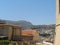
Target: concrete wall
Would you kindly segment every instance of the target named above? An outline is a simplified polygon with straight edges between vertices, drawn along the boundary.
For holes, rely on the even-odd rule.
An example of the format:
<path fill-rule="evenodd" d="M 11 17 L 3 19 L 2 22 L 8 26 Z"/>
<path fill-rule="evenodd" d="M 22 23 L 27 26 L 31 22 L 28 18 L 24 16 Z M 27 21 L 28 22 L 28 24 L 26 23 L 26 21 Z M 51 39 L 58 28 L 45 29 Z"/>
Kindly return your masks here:
<path fill-rule="evenodd" d="M 59 7 L 60 9 L 59 4 L 59 0 L 56 0 L 56 28 L 55 32 L 56 32 L 55 38 L 54 45 L 60 45 L 60 18 Z"/>

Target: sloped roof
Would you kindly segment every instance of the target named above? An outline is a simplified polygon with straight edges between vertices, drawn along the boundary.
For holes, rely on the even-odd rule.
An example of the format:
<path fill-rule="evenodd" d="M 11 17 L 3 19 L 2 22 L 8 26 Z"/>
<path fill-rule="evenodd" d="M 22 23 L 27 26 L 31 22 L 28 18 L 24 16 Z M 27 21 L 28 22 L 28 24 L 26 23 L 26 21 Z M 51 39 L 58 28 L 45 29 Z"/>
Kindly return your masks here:
<path fill-rule="evenodd" d="M 22 35 L 27 36 L 33 36 L 36 32 L 36 30 L 22 30 Z"/>
<path fill-rule="evenodd" d="M 37 31 L 35 30 L 22 30 L 22 36 L 33 36 L 33 41 L 38 41 L 39 39 L 39 35 Z"/>

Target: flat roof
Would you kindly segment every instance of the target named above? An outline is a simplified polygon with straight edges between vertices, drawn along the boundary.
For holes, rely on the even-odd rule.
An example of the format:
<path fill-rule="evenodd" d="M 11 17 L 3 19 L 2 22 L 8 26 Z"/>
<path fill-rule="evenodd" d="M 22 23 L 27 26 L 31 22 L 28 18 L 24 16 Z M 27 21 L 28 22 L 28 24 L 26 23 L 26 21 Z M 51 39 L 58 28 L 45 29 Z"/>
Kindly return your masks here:
<path fill-rule="evenodd" d="M 22 27 L 17 25 L 11 24 L 0 24 L 0 26 L 12 26 L 21 28 Z"/>

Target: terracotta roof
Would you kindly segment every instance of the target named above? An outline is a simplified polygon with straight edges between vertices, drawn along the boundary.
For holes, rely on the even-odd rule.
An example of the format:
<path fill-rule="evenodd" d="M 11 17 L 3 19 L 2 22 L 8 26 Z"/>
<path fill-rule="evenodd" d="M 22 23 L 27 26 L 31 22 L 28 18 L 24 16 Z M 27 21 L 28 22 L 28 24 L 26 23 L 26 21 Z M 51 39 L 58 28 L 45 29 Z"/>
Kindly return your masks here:
<path fill-rule="evenodd" d="M 39 39 L 39 35 L 37 31 L 35 30 L 22 30 L 22 35 L 25 36 L 33 36 L 33 41 L 38 41 Z"/>
<path fill-rule="evenodd" d="M 29 36 L 33 36 L 36 32 L 36 30 L 22 30 L 22 35 Z"/>

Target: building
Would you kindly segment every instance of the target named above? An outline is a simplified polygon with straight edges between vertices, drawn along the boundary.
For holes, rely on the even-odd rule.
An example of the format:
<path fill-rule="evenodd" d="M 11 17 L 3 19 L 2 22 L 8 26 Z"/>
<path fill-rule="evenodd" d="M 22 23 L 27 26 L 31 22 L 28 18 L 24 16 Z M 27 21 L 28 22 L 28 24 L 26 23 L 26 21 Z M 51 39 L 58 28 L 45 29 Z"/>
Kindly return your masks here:
<path fill-rule="evenodd" d="M 35 44 L 39 39 L 39 35 L 37 31 L 35 30 L 22 30 L 22 36 L 23 42 L 22 40 L 23 45 L 32 45 L 32 43 Z"/>
<path fill-rule="evenodd" d="M 22 39 L 20 42 L 19 40 L 16 40 L 11 43 L 10 43 L 10 45 L 12 44 L 16 44 L 16 45 L 35 45 L 36 42 L 39 40 L 39 33 L 36 30 L 21 30 L 21 38 L 20 39 Z M 16 34 L 19 36 L 19 33 Z M 17 39 L 16 37 L 15 39 Z M 16 32 L 18 32 L 16 31 Z M 11 28 L 10 28 L 11 29 Z M 20 31 L 19 31 L 20 32 Z M 13 37 L 13 36 L 12 37 Z M 14 39 L 14 38 L 13 38 Z M 19 39 L 19 38 L 18 39 Z"/>
<path fill-rule="evenodd" d="M 54 45 L 60 45 L 60 0 L 56 0 L 56 28 L 55 32 L 56 32 L 55 38 Z"/>

